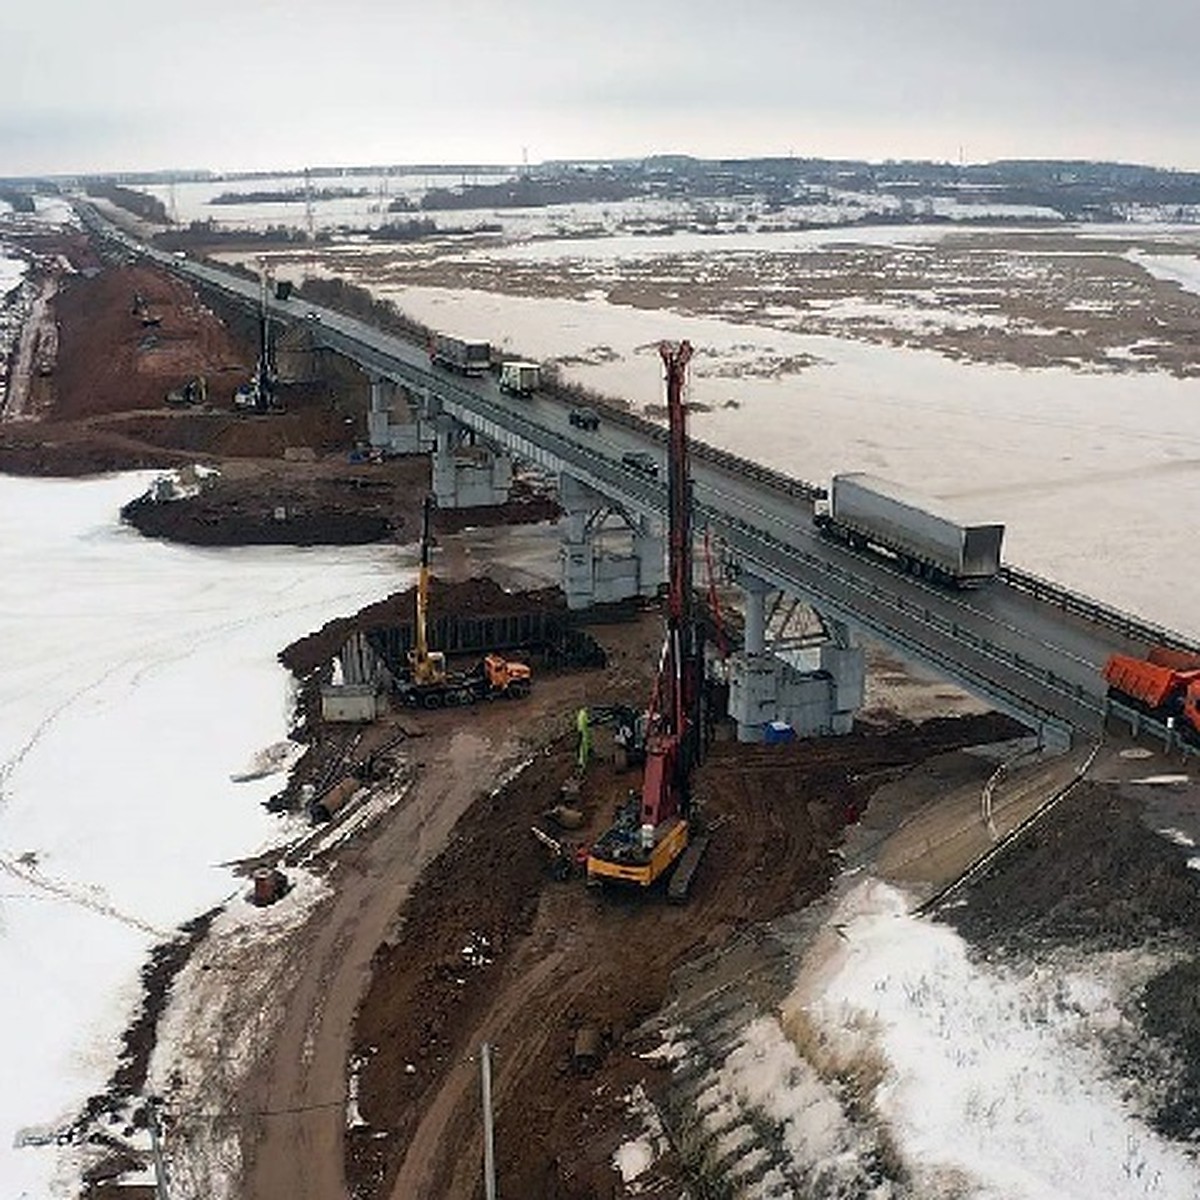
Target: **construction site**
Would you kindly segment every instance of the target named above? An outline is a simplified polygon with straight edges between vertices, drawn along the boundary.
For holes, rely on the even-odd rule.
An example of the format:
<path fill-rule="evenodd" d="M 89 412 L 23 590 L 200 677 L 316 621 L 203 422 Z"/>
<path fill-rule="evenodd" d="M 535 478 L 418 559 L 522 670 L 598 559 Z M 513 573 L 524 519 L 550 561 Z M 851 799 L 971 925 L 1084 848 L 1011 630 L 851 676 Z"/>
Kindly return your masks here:
<path fill-rule="evenodd" d="M 746 631 L 731 588 L 695 548 L 684 383 L 692 348 L 685 341 L 660 347 L 667 429 L 666 585 L 653 595 L 575 612 L 557 584 L 559 506 L 553 479 L 520 470 L 506 503 L 462 511 L 435 507 L 428 458 L 369 453 L 369 381 L 348 363 L 306 346 L 303 329 L 278 341 L 268 387 L 266 335 L 254 318 L 147 264 L 118 261 L 78 233 L 58 231 L 32 246 L 47 261 L 70 263 L 51 291 L 58 344 L 0 430 L 0 471 L 59 476 L 149 468 L 164 473 L 122 516 L 145 536 L 204 546 L 392 543 L 416 580 L 379 603 L 337 619 L 279 652 L 298 689 L 292 738 L 304 748 L 270 806 L 304 821 L 305 831 L 236 867 L 266 909 L 284 909 L 297 874 L 318 875 L 329 894 L 276 940 L 208 937 L 211 913 L 157 955 L 109 1090 L 93 1099 L 76 1133 L 99 1144 L 80 1195 L 138 1200 L 156 1190 L 132 1179 L 145 1162 L 117 1135 L 91 1136 L 139 1108 L 163 1016 L 194 1030 L 160 1103 L 165 1153 L 180 1194 L 356 1200 L 832 1195 L 919 1196 L 921 1180 L 885 1146 L 834 1191 L 786 1160 L 780 1126 L 739 1133 L 700 1118 L 704 1074 L 731 1046 L 733 1026 L 779 1010 L 829 908 L 857 871 L 896 885 L 960 931 L 980 956 L 1036 957 L 1053 947 L 1123 949 L 1149 940 L 1171 945 L 1176 961 L 1143 994 L 1166 1044 L 1189 1055 L 1200 1039 L 1194 1003 L 1196 889 L 1186 859 L 1154 829 L 1185 822 L 1196 793 L 1178 756 L 1124 739 L 1045 754 L 1015 721 L 874 645 L 866 646 L 865 699 L 847 733 L 745 744 L 728 715 L 728 655 Z M 1196 1136 L 1200 1083 L 1185 1066 L 1151 1108 L 1153 1127 L 1186 1141 Z M 883 1080 L 811 1055 L 866 1126 Z M 781 605 L 767 635 L 803 649 L 793 610 Z M 235 1066 L 213 1051 L 255 1030 L 252 1058 Z M 694 1041 L 684 1061 L 660 1052 L 683 1028 Z M 654 1149 L 634 1170 L 628 1146 Z M 1129 1069 L 1153 1075 L 1150 1053 Z M 1148 799 L 1153 776 L 1174 781 Z"/>

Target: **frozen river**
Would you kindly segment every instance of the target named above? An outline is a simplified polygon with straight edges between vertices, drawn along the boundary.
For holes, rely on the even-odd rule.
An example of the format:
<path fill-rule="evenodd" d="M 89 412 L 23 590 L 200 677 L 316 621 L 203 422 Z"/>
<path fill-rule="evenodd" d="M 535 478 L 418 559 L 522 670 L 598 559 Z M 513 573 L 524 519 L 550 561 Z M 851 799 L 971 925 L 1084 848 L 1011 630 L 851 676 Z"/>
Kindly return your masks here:
<path fill-rule="evenodd" d="M 14 1142 L 63 1128 L 89 1094 L 104 1087 L 113 1069 L 120 1037 L 141 999 L 138 971 L 149 951 L 178 925 L 246 887 L 226 865 L 284 837 L 285 824 L 262 808 L 283 777 L 232 783 L 257 752 L 286 738 L 293 712 L 289 677 L 275 657 L 284 644 L 403 585 L 386 548 L 199 550 L 147 541 L 117 522 L 118 507 L 144 488 L 148 477 L 126 475 L 82 482 L 34 481 L 0 476 L 0 642 L 6 653 L 0 680 L 0 999 L 0 1197 L 34 1200 L 77 1194 L 53 1147 L 15 1147 Z"/>

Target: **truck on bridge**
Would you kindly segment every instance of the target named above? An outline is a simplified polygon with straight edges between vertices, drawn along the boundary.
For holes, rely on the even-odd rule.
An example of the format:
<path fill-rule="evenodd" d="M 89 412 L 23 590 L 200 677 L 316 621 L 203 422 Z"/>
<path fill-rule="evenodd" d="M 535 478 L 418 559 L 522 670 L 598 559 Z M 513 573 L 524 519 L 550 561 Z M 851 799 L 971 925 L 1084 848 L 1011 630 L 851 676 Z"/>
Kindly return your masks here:
<path fill-rule="evenodd" d="M 1155 647 L 1144 660 L 1119 653 L 1110 657 L 1103 671 L 1109 698 L 1162 721 L 1178 725 L 1181 735 L 1192 744 L 1200 746 L 1200 655 Z"/>
<path fill-rule="evenodd" d="M 857 549 L 874 549 L 894 558 L 905 571 L 957 587 L 976 587 L 994 578 L 1000 571 L 1004 525 L 963 523 L 924 498 L 899 485 L 869 474 L 856 472 L 834 475 L 826 502 L 816 507 L 815 521 L 821 533 Z"/>
<path fill-rule="evenodd" d="M 467 340 L 440 333 L 434 335 L 430 349 L 430 360 L 433 365 L 441 366 L 467 376 L 483 376 L 491 367 L 491 346 L 487 341 Z"/>
<path fill-rule="evenodd" d="M 532 362 L 509 360 L 501 364 L 499 378 L 499 386 L 502 392 L 521 397 L 529 397 L 540 388 L 540 365 Z"/>

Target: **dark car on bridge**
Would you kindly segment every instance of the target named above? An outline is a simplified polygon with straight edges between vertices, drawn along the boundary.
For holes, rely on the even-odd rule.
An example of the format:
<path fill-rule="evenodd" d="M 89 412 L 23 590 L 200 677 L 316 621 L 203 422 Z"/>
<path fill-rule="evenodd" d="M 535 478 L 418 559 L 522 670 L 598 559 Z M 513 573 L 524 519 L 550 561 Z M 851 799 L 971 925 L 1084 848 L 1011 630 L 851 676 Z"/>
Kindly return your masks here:
<path fill-rule="evenodd" d="M 642 451 L 630 451 L 623 454 L 621 459 L 622 465 L 631 470 L 651 478 L 657 478 L 659 470 L 657 463 L 649 453 Z"/>
<path fill-rule="evenodd" d="M 574 408 L 570 411 L 568 419 L 570 424 L 583 430 L 594 431 L 598 429 L 600 423 L 598 414 L 592 408 Z"/>

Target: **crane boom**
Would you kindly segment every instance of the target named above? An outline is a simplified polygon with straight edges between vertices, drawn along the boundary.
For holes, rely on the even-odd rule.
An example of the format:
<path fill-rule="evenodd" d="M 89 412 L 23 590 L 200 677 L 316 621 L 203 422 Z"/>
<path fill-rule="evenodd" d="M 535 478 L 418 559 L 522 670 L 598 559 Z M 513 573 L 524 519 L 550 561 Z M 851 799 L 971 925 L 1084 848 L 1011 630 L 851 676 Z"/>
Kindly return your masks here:
<path fill-rule="evenodd" d="M 431 543 L 430 529 L 432 508 L 434 501 L 432 495 L 426 495 L 422 510 L 419 570 L 416 594 L 416 607 L 414 637 L 414 648 L 409 654 L 410 666 L 414 682 L 422 685 L 436 682 L 445 675 L 445 660 L 441 653 L 429 653 L 427 631 Z"/>

